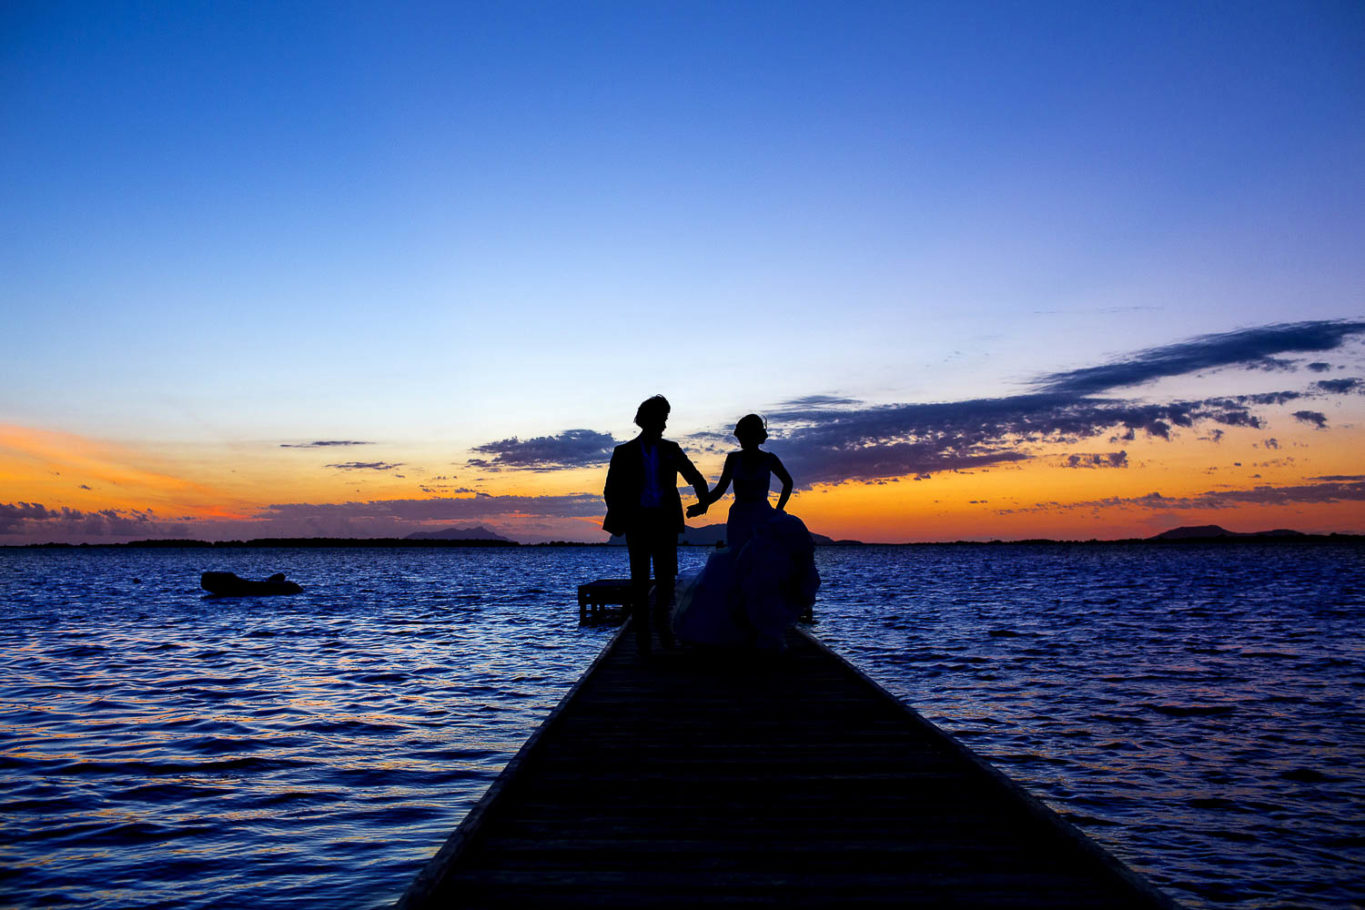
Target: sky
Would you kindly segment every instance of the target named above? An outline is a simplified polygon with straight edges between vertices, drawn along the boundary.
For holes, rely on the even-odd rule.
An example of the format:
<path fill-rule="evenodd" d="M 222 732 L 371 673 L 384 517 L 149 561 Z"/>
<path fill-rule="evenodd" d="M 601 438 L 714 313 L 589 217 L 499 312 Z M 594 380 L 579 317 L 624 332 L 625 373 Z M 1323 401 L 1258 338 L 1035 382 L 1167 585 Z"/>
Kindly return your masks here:
<path fill-rule="evenodd" d="M 520 541 L 603 540 L 601 490 L 611 446 L 632 437 L 635 405 L 658 392 L 673 403 L 668 431 L 714 481 L 739 416 L 760 412 L 798 487 L 788 509 L 818 534 L 875 541 L 1128 538 L 1191 524 L 1365 534 L 1365 8 L 1356 2 L 863 3 L 845 2 L 5 3 L 0 19 L 0 544 L 301 536 L 384 536 L 478 524 Z"/>

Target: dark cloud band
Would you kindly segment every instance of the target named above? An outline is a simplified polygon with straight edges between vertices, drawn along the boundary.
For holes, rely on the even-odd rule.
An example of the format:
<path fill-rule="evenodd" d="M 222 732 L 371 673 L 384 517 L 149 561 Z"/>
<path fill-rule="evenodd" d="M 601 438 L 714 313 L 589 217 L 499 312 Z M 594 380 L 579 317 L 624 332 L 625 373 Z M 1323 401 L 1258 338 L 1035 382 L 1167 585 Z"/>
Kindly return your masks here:
<path fill-rule="evenodd" d="M 1139 433 L 1168 440 L 1175 428 L 1190 428 L 1201 422 L 1256 428 L 1263 424 L 1246 400 L 1227 398 L 1154 404 L 1050 394 L 944 403 L 887 405 L 858 409 L 807 409 L 782 416 L 793 423 L 782 434 L 781 455 L 800 484 L 850 480 L 868 480 L 1021 461 L 1031 456 L 1027 448 L 1043 443 L 1072 444 L 1109 435 L 1116 441 L 1135 439 Z M 1280 393 L 1280 397 L 1294 398 L 1297 393 Z"/>
<path fill-rule="evenodd" d="M 123 536 L 176 533 L 156 523 L 152 510 L 132 510 L 110 509 L 86 511 L 63 507 L 49 508 L 40 503 L 21 502 L 0 503 L 0 535 L 18 534 L 39 526 L 49 531 L 59 530 L 63 533 L 97 538 Z"/>
<path fill-rule="evenodd" d="M 350 519 L 380 519 L 411 522 L 422 522 L 510 517 L 541 517 L 562 518 L 599 516 L 604 510 L 600 495 L 584 493 L 561 495 L 533 496 L 510 495 L 502 496 L 481 493 L 470 497 L 448 497 L 421 499 L 382 500 L 325 504 L 309 503 L 273 504 L 254 516 L 259 519 L 273 519 L 332 522 Z"/>
<path fill-rule="evenodd" d="M 1126 498 L 1114 497 L 1097 500 L 1068 503 L 1055 502 L 1038 503 L 1028 508 L 999 510 L 1001 514 L 1025 512 L 1093 511 L 1097 509 L 1138 508 L 1161 510 L 1197 510 L 1235 508 L 1250 505 L 1291 505 L 1365 501 L 1365 477 L 1355 476 L 1317 478 L 1306 484 L 1279 486 L 1264 485 L 1242 490 L 1214 490 L 1187 497 L 1172 497 L 1156 492 L 1137 497 Z"/>
<path fill-rule="evenodd" d="M 553 470 L 594 466 L 604 464 L 609 460 L 615 441 L 610 435 L 586 429 L 569 429 L 558 435 L 537 437 L 524 440 L 514 437 L 477 446 L 472 451 L 491 457 L 470 460 L 469 465 L 486 469 Z"/>
<path fill-rule="evenodd" d="M 1307 397 L 1352 392 L 1358 387 L 1354 380 L 1319 380 L 1309 392 L 1291 390 L 1195 400 L 1151 403 L 1099 395 L 1112 389 L 1216 367 L 1234 366 L 1283 369 L 1293 364 L 1273 355 L 1334 349 L 1365 330 L 1365 322 L 1326 321 L 1271 326 L 1199 338 L 1138 353 L 1133 357 L 1096 367 L 1045 376 L 1036 382 L 1033 394 L 938 403 L 861 406 L 842 397 L 812 395 L 784 403 L 774 414 L 774 423 L 780 423 L 781 454 L 799 483 L 867 481 L 1025 460 L 1038 444 L 1070 445 L 1108 436 L 1111 442 L 1131 441 L 1139 434 L 1169 440 L 1175 429 L 1210 423 L 1220 427 L 1262 428 L 1264 421 L 1255 409 L 1284 405 Z M 1114 462 L 1081 455 L 1068 467 L 1126 465 L 1126 455 Z M 1299 410 L 1294 418 L 1325 429 L 1326 417 L 1319 411 Z"/>
<path fill-rule="evenodd" d="M 1103 365 L 1049 374 L 1038 379 L 1034 385 L 1038 391 L 1090 395 L 1208 369 L 1237 365 L 1254 368 L 1284 368 L 1292 366 L 1275 355 L 1329 351 L 1340 347 L 1348 338 L 1365 332 L 1365 321 L 1318 321 L 1274 325 L 1198 337 L 1185 342 L 1142 351 L 1132 356 Z"/>

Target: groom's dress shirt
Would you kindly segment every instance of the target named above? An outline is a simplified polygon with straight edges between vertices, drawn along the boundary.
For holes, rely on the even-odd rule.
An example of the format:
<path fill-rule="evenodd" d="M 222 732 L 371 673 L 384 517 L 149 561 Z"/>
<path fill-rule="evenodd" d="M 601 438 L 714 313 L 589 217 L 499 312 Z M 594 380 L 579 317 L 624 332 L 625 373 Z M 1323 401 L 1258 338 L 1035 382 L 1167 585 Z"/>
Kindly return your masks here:
<path fill-rule="evenodd" d="M 659 508 L 662 504 L 662 499 L 659 481 L 659 446 L 642 442 L 643 474 L 644 481 L 640 501 L 641 508 Z"/>

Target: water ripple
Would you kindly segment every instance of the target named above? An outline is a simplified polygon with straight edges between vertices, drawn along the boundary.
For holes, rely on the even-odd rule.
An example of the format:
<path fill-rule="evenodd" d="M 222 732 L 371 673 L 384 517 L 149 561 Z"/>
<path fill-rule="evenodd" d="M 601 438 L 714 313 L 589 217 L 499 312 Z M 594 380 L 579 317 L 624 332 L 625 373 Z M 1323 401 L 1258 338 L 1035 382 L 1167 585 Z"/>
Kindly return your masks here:
<path fill-rule="evenodd" d="M 973 551 L 950 547 L 884 551 L 887 564 L 903 566 L 906 592 L 891 603 L 851 582 L 822 589 L 819 632 L 891 689 L 966 742 L 1188 906 L 1224 904 L 1329 908 L 1365 903 L 1365 892 L 1353 871 L 1365 866 L 1360 840 L 1365 827 L 1365 714 L 1362 710 L 1361 586 L 1365 553 L 1358 544 L 1337 547 L 1135 547 L 1015 546 Z M 828 574 L 865 573 L 866 565 L 826 560 Z"/>
<path fill-rule="evenodd" d="M 361 908 L 390 904 L 606 641 L 610 627 L 578 627 L 574 588 L 585 579 L 622 573 L 623 554 L 612 549 L 522 549 L 513 551 L 0 550 L 0 881 L 7 903 L 22 907 L 127 908 L 219 906 Z M 825 549 L 817 633 L 1187 905 L 1345 907 L 1365 900 L 1353 871 L 1365 867 L 1365 655 L 1359 619 L 1365 599 L 1365 559 L 1359 546 L 1334 547 L 956 547 Z M 201 597 L 197 574 L 210 568 L 258 577 L 284 570 L 307 586 L 298 597 L 233 601 Z M 705 551 L 683 551 L 684 568 L 704 560 Z"/>

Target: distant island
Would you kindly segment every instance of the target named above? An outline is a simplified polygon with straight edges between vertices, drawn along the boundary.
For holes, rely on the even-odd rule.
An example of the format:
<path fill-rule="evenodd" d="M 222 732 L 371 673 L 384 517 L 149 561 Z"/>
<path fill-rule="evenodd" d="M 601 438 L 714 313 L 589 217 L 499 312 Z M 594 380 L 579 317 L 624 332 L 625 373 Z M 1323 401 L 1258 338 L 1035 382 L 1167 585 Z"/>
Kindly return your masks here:
<path fill-rule="evenodd" d="M 1172 529 L 1156 535 L 1149 539 L 1157 541 L 1192 540 L 1208 540 L 1230 538 L 1304 538 L 1312 536 L 1299 531 L 1287 529 L 1279 529 L 1255 532 L 1237 532 L 1228 530 L 1217 525 L 1203 525 L 1199 526 L 1185 526 Z"/>
<path fill-rule="evenodd" d="M 482 526 L 476 526 L 468 528 L 453 527 L 432 531 L 418 531 L 407 535 L 404 539 L 412 541 L 487 541 L 509 543 L 515 542 Z"/>

